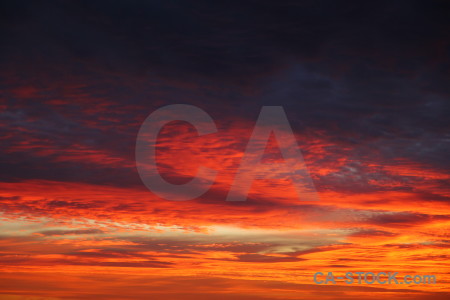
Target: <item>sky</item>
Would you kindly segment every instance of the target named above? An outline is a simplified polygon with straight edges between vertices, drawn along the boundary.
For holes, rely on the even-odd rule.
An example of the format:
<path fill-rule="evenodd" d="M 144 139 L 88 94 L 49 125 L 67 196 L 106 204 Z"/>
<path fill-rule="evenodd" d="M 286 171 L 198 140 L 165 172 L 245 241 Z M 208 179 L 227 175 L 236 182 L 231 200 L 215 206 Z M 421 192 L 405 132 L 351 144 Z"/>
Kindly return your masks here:
<path fill-rule="evenodd" d="M 117 1 L 21 0 L 0 2 L 0 143 L 0 299 L 187 299 L 259 300 L 278 299 L 448 299 L 450 295 L 450 117 L 450 9 L 448 1 L 259 1 L 251 0 L 229 1 Z M 294 164 L 279 153 L 283 143 L 271 134 L 262 160 L 278 178 L 261 178 L 254 180 L 245 201 L 226 201 L 263 106 L 282 106 L 318 195 L 319 201 L 301 201 L 289 176 L 278 167 L 280 163 Z M 191 123 L 176 119 L 160 129 L 155 149 L 159 174 L 171 184 L 186 184 L 195 176 L 200 165 L 218 171 L 214 183 L 203 195 L 188 201 L 171 201 L 146 188 L 136 168 L 136 143 L 140 127 L 149 115 L 166 105 L 185 104 L 202 109 L 214 120 L 218 132 L 200 136 Z M 399 272 L 398 280 L 404 275 L 436 275 L 436 284 L 345 284 L 316 284 L 313 277 L 317 271 L 342 276 L 348 272 Z"/>

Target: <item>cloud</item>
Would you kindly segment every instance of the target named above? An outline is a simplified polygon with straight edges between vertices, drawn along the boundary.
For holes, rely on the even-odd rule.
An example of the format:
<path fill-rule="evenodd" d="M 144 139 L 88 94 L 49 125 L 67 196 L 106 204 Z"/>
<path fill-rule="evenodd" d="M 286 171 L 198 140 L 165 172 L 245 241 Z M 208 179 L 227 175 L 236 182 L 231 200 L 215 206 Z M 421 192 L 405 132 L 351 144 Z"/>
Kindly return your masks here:
<path fill-rule="evenodd" d="M 449 153 L 448 16 L 448 4 L 443 1 L 350 1 L 343 5 L 334 1 L 169 1 L 50 1 L 35 2 L 13 1 L 0 3 L 2 43 L 0 61 L 2 98 L 0 102 L 0 226 L 1 296 L 85 299 L 312 299 L 399 298 L 422 299 L 448 299 L 448 282 L 440 281 L 435 287 L 413 286 L 318 286 L 311 283 L 315 271 L 335 268 L 341 271 L 370 270 L 434 273 L 445 278 L 445 262 L 448 245 L 449 200 L 448 187 Z M 288 179 L 255 181 L 246 202 L 232 203 L 225 200 L 260 111 L 264 105 L 283 105 L 321 199 L 315 203 L 300 201 Z M 134 154 L 137 132 L 144 119 L 157 108 L 177 102 L 201 107 L 216 121 L 218 133 L 200 137 L 190 125 L 175 121 L 161 130 L 157 150 L 159 169 L 164 177 L 176 183 L 188 182 L 200 165 L 219 170 L 216 182 L 208 192 L 193 201 L 177 202 L 160 199 L 144 188 L 136 171 Z M 275 142 L 265 155 L 269 162 L 279 158 Z M 268 167 L 274 174 L 281 171 Z"/>
<path fill-rule="evenodd" d="M 52 236 L 71 235 L 75 235 L 94 234 L 100 234 L 104 233 L 104 231 L 97 229 L 79 229 L 77 230 L 49 230 L 38 232 L 35 234 L 46 236 Z"/>

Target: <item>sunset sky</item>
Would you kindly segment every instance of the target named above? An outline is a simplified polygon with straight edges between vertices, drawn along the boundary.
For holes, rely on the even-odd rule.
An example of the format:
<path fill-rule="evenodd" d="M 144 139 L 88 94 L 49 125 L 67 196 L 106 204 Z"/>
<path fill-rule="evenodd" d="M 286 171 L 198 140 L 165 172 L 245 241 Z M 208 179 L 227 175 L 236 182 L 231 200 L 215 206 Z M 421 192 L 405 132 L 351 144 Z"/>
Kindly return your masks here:
<path fill-rule="evenodd" d="M 298 299 L 450 299 L 450 1 L 203 1 L 105 1 L 48 0 L 44 1 L 0 1 L 0 91 L 0 299 L 71 299 L 241 300 Z M 276 137 L 271 137 L 262 160 L 279 179 L 263 178 L 254 181 L 246 201 L 234 202 L 226 200 L 262 106 L 283 106 L 320 201 L 301 201 L 287 175 L 275 166 L 283 160 Z M 189 104 L 200 108 L 212 116 L 218 132 L 200 136 L 190 123 L 175 120 L 162 128 L 157 141 L 156 156 L 161 177 L 174 184 L 187 184 L 201 165 L 218 171 L 215 182 L 204 195 L 189 201 L 172 201 L 158 197 L 143 184 L 136 169 L 135 148 L 139 130 L 146 117 L 156 110 L 170 104 Z M 436 284 L 320 284 L 312 280 L 316 271 L 343 276 L 347 272 L 398 272 L 399 282 L 403 275 L 436 275 Z"/>

